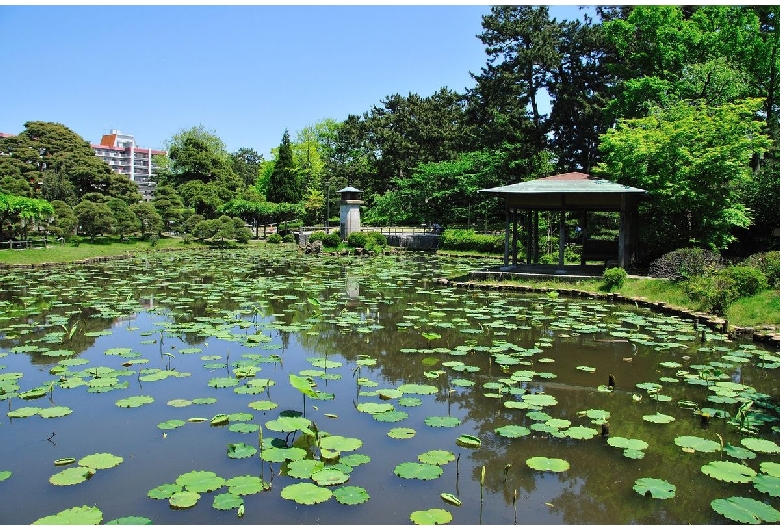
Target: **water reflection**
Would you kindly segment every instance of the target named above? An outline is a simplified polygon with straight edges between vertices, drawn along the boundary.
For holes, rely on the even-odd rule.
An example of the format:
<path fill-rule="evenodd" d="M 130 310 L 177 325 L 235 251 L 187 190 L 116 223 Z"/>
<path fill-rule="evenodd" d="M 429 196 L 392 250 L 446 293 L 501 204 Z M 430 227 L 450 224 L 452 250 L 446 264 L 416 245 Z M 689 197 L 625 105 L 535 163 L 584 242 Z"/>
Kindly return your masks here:
<path fill-rule="evenodd" d="M 87 501 L 117 512 L 145 515 L 162 524 L 238 522 L 211 508 L 209 499 L 189 511 L 170 511 L 165 502 L 146 498 L 147 491 L 195 467 L 234 476 L 248 472 L 276 476 L 273 491 L 246 498 L 246 522 L 281 523 L 406 523 L 413 509 L 450 508 L 456 524 L 706 524 L 726 521 L 708 506 L 712 499 L 738 495 L 759 498 L 777 508 L 777 499 L 757 493 L 750 485 L 725 483 L 702 475 L 701 466 L 726 455 L 682 452 L 673 440 L 686 433 L 738 446 L 744 436 L 724 416 L 707 423 L 677 402 L 689 401 L 734 415 L 740 391 L 715 395 L 707 388 L 720 380 L 751 386 L 758 407 L 762 393 L 776 393 L 776 369 L 761 367 L 759 351 L 713 335 L 704 343 L 692 323 L 612 303 L 439 286 L 434 279 L 467 271 L 482 263 L 429 256 L 337 257 L 220 251 L 213 254 L 187 253 L 131 259 L 94 266 L 8 273 L 0 279 L 0 345 L 7 371 L 23 372 L 21 392 L 81 370 L 75 366 L 57 376 L 46 372 L 62 359 L 84 358 L 92 366 L 124 370 L 111 375 L 128 388 L 93 393 L 97 387 L 55 390 L 53 401 L 71 406 L 73 415 L 55 420 L 22 418 L 0 423 L 0 434 L 19 442 L 0 449 L 0 462 L 27 461 L 18 471 L 6 506 L 26 506 L 25 510 L 0 509 L 0 520 L 20 524 Z M 256 366 L 258 376 L 276 381 L 259 396 L 277 402 L 280 410 L 301 410 L 301 395 L 287 384 L 288 373 L 312 373 L 318 388 L 336 396 L 331 400 L 308 402 L 305 412 L 323 430 L 360 438 L 371 463 L 354 469 L 349 482 L 366 488 L 373 497 L 365 506 L 300 506 L 279 497 L 279 489 L 296 481 L 255 458 L 249 463 L 226 459 L 223 448 L 240 436 L 224 428 L 170 433 L 165 444 L 157 424 L 175 417 L 244 411 L 257 396 L 210 385 L 215 377 L 230 377 L 238 367 Z M 98 484 L 59 488 L 47 484 L 54 456 L 105 451 L 134 456 L 134 462 L 104 481 L 127 492 L 128 505 L 117 507 Z M 600 436 L 577 440 L 546 424 L 550 420 L 599 429 L 587 410 L 609 411 L 609 436 L 645 440 L 650 445 L 642 459 L 630 459 Z M 404 480 L 392 473 L 395 466 L 431 449 L 451 450 L 457 457 L 435 481 Z M 631 489 L 640 477 L 665 478 L 678 486 L 674 501 L 646 500 Z M 435 390 L 418 396 L 420 405 L 378 398 L 375 389 L 395 389 L 404 383 L 431 386 Z M 358 410 L 359 403 L 389 402 L 409 416 L 398 422 L 384 422 Z M 562 473 L 532 471 L 525 463 L 532 455 L 565 459 L 571 467 Z M 170 399 L 217 396 L 217 405 L 181 414 L 168 404 Z M 144 409 L 117 410 L 116 400 L 129 394 L 155 395 L 155 403 Z M 431 427 L 424 421 L 431 416 L 458 418 L 457 428 Z M 60 442 L 54 452 L 37 446 L 52 425 Z M 551 396 L 555 404 L 520 407 L 529 393 Z M 404 425 L 417 431 L 411 440 L 390 439 L 388 430 Z M 758 432 L 768 436 L 777 419 L 768 398 L 765 422 Z M 530 434 L 513 439 L 495 431 L 509 425 L 527 428 Z M 454 443 L 462 433 L 479 437 L 481 446 L 473 450 Z M 443 504 L 439 494 L 450 490 L 464 502 L 458 509 Z M 188 376 L 156 381 L 144 380 L 158 369 Z M 657 412 L 675 417 L 671 424 L 654 424 L 643 419 Z M 42 483 L 55 500 L 44 507 L 35 500 Z M 323 357 L 339 364 L 316 371 L 309 359 Z M 252 411 L 261 427 L 279 413 Z M 108 356 L 110 349 L 128 348 L 138 356 Z M 655 394 L 636 385 L 658 381 L 663 389 Z M 39 403 L 12 397 L 9 409 Z M 745 461 L 756 471 L 767 454 Z M 600 391 L 614 374 L 614 391 Z M 712 380 L 690 379 L 685 374 L 705 374 Z M 122 366 L 140 358 L 146 364 Z"/>

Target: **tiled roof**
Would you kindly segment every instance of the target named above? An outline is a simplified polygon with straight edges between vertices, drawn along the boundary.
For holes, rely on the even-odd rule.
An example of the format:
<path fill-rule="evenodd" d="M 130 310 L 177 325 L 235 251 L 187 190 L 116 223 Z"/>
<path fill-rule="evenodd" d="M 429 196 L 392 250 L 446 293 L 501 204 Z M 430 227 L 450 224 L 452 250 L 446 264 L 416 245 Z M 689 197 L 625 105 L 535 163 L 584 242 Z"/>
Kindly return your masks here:
<path fill-rule="evenodd" d="M 574 193 L 644 193 L 645 190 L 616 183 L 608 180 L 596 178 L 584 173 L 576 172 L 571 172 L 509 185 L 479 190 L 482 193 L 486 193 L 503 195 L 508 194 L 551 194 Z"/>

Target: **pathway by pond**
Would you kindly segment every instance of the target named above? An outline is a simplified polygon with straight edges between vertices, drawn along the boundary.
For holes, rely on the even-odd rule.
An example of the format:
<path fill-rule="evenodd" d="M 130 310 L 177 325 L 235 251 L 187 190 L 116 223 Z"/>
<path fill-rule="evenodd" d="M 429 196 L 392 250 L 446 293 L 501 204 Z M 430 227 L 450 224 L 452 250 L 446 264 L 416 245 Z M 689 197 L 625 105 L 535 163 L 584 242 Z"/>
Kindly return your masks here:
<path fill-rule="evenodd" d="M 313 256 L 259 249 L 236 251 L 180 252 L 44 270 L 0 270 L 0 396 L 8 405 L 0 424 L 0 521 L 6 524 L 127 521 L 160 524 L 399 524 L 431 522 L 477 524 L 719 524 L 747 518 L 773 521 L 779 513 L 778 353 L 710 332 L 703 343 L 692 321 L 606 300 L 459 288 L 436 279 L 466 273 L 478 266 L 475 260 L 408 254 L 368 257 Z"/>

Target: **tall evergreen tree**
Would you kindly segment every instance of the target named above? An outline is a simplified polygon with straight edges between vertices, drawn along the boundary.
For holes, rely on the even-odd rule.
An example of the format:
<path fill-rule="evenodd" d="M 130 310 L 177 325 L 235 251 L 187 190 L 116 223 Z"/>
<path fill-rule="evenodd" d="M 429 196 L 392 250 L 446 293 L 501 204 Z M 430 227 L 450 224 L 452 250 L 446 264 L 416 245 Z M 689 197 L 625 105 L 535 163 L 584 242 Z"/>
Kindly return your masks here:
<path fill-rule="evenodd" d="M 303 187 L 298 177 L 298 173 L 295 166 L 289 132 L 285 129 L 275 162 L 273 170 L 270 177 L 267 199 L 271 202 L 278 203 L 298 203 L 303 199 L 304 193 Z"/>

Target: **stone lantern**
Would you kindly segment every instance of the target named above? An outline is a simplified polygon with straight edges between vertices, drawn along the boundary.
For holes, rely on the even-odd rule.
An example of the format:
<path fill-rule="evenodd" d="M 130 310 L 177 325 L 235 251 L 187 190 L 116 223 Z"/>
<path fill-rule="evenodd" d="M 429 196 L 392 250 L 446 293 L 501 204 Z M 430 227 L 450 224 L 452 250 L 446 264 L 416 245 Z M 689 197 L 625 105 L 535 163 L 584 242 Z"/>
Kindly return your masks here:
<path fill-rule="evenodd" d="M 342 240 L 347 240 L 351 233 L 361 231 L 360 208 L 364 203 L 362 199 L 362 191 L 353 187 L 348 186 L 338 191 L 341 196 L 340 209 L 340 236 Z"/>

